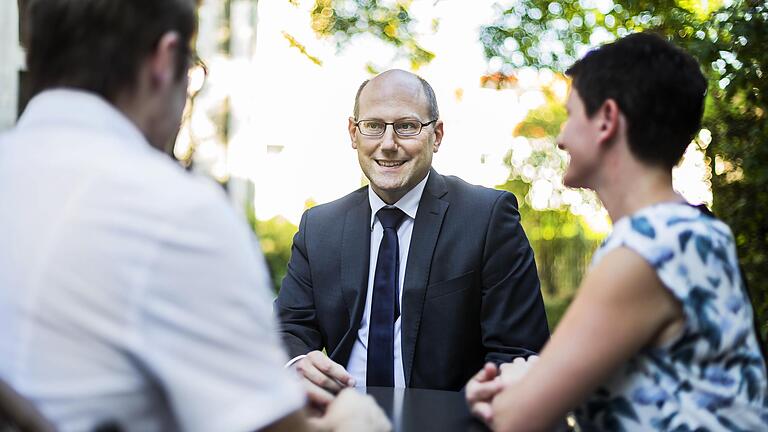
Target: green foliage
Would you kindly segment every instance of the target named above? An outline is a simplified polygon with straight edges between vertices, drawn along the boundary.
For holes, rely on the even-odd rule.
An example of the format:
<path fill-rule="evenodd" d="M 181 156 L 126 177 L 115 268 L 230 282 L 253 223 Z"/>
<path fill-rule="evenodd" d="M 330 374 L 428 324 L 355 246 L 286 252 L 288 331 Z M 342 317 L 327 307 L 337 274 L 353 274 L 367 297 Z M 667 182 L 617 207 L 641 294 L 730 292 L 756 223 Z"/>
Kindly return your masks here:
<path fill-rule="evenodd" d="M 722 1 L 703 2 L 666 0 L 658 1 L 636 0 L 612 2 L 590 2 L 574 0 L 522 0 L 507 8 L 499 8 L 495 23 L 481 28 L 481 40 L 488 58 L 497 57 L 514 68 L 528 66 L 539 68 L 544 67 L 562 71 L 569 66 L 589 48 L 595 45 L 632 32 L 653 29 L 663 34 L 688 39 L 700 51 L 712 48 L 705 40 L 711 29 L 701 25 L 709 22 L 702 17 L 709 17 L 713 8 L 720 6 Z"/>
<path fill-rule="evenodd" d="M 249 223 L 259 239 L 260 246 L 266 260 L 269 269 L 274 291 L 275 293 L 279 292 L 282 281 L 286 274 L 288 264 L 290 257 L 293 238 L 294 234 L 298 231 L 298 227 L 287 220 L 279 216 L 263 221 L 256 219 L 254 211 L 250 208 L 246 210 L 246 215 Z"/>
<path fill-rule="evenodd" d="M 520 67 L 547 68 L 562 72 L 589 47 L 635 31 L 650 30 L 660 33 L 694 55 L 701 63 L 710 82 L 707 106 L 703 127 L 711 132 L 712 141 L 705 149 L 713 172 L 712 181 L 715 213 L 731 226 L 735 234 L 739 253 L 761 324 L 768 330 L 768 281 L 760 272 L 768 262 L 768 174 L 765 164 L 768 160 L 768 123 L 765 116 L 768 105 L 768 84 L 763 76 L 768 59 L 768 6 L 765 1 L 737 0 L 725 6 L 723 1 L 704 2 L 687 0 L 600 2 L 601 8 L 595 3 L 573 0 L 522 0 L 505 9 L 499 9 L 495 22 L 480 31 L 487 58 L 499 58 L 505 71 Z"/>
<path fill-rule="evenodd" d="M 717 38 L 713 43 L 715 52 L 708 57 L 700 57 L 701 63 L 712 65 L 709 74 L 712 83 L 704 125 L 712 134 L 712 141 L 705 151 L 713 164 L 712 184 L 714 196 L 714 212 L 729 224 L 734 232 L 740 257 L 764 334 L 768 333 L 768 280 L 763 272 L 768 262 L 768 193 L 768 145 L 768 122 L 765 115 L 768 110 L 768 84 L 764 76 L 768 58 L 768 6 L 761 2 L 737 2 L 740 8 L 730 8 L 711 24 L 712 32 Z"/>
<path fill-rule="evenodd" d="M 322 66 L 323 64 L 322 60 L 308 52 L 305 45 L 300 42 L 292 35 L 284 31 L 283 30 L 282 34 L 284 38 L 288 41 L 291 47 L 296 49 L 304 56 L 309 60 L 318 66 Z"/>
<path fill-rule="evenodd" d="M 535 255 L 538 272 L 544 298 L 550 330 L 554 330 L 573 297 L 588 266 L 592 254 L 600 243 L 602 236 L 592 232 L 581 217 L 573 214 L 568 208 L 537 210 L 533 209 L 528 198 L 529 185 L 512 171 L 513 178 L 496 188 L 512 191 L 520 199 L 519 209 L 521 214 L 521 221 Z"/>
<path fill-rule="evenodd" d="M 592 231 L 584 219 L 574 213 L 573 207 L 582 206 L 596 208 L 598 204 L 594 194 L 584 191 L 566 191 L 560 179 L 566 167 L 565 155 L 556 149 L 555 138 L 566 115 L 563 105 L 548 88 L 544 90 L 548 103 L 529 112 L 527 116 L 515 129 L 515 135 L 525 138 L 524 149 L 514 146 L 504 161 L 511 170 L 507 183 L 496 187 L 513 192 L 520 199 L 519 208 L 523 227 L 533 248 L 545 303 L 550 329 L 554 329 L 567 308 L 588 266 L 590 258 L 604 236 Z M 547 180 L 552 188 L 542 209 L 533 207 L 532 183 Z M 516 152 L 522 152 L 525 157 L 520 157 Z"/>
<path fill-rule="evenodd" d="M 316 0 L 315 5 L 311 12 L 312 28 L 320 36 L 334 38 L 339 50 L 353 38 L 362 34 L 369 34 L 397 48 L 400 55 L 409 59 L 413 69 L 417 69 L 421 66 L 428 63 L 434 58 L 434 54 L 420 45 L 413 30 L 414 21 L 409 12 L 410 0 L 401 0 L 394 2 L 388 2 L 376 0 Z"/>
<path fill-rule="evenodd" d="M 550 332 L 553 332 L 565 314 L 575 294 L 575 291 L 567 295 L 553 296 L 544 293 L 544 301 L 548 324 Z"/>
<path fill-rule="evenodd" d="M 561 124 L 565 121 L 567 114 L 563 101 L 558 100 L 550 88 L 543 89 L 547 103 L 544 105 L 529 112 L 523 122 L 518 125 L 514 131 L 514 135 L 530 138 L 547 138 L 554 143 L 554 137 L 559 134 Z"/>

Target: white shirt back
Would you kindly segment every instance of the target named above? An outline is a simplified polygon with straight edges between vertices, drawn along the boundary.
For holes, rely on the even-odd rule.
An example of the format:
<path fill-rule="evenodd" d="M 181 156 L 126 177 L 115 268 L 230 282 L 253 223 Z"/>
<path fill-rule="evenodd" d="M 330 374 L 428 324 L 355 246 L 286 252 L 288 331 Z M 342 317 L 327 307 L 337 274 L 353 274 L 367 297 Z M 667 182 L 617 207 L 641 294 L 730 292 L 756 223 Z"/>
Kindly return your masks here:
<path fill-rule="evenodd" d="M 87 430 L 104 421 L 115 421 L 126 431 L 206 431 L 251 430 L 263 427 L 301 407 L 305 399 L 295 376 L 281 366 L 286 360 L 277 337 L 271 311 L 267 269 L 251 233 L 226 202 L 221 190 L 207 181 L 196 179 L 148 144 L 137 128 L 109 103 L 92 94 L 71 90 L 55 90 L 43 92 L 31 101 L 15 129 L 0 137 L 0 340 L 0 376 L 35 403 L 63 432 Z"/>

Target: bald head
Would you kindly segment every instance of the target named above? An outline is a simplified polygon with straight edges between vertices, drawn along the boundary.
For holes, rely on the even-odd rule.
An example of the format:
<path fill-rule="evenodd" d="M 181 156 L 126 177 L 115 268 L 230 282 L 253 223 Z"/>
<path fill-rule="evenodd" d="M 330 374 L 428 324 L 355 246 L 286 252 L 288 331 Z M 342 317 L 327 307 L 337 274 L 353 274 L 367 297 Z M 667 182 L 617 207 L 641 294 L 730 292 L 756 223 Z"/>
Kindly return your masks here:
<path fill-rule="evenodd" d="M 360 103 L 361 96 L 365 90 L 374 92 L 380 90 L 385 87 L 393 87 L 402 89 L 418 93 L 427 108 L 427 114 L 430 120 L 435 120 L 439 118 L 439 111 L 434 91 L 429 83 L 418 75 L 403 70 L 393 69 L 384 72 L 371 79 L 363 81 L 358 90 L 355 99 L 353 115 L 355 119 L 359 119 Z"/>
<path fill-rule="evenodd" d="M 370 182 L 371 189 L 386 203 L 394 204 L 426 177 L 431 167 L 433 154 L 438 151 L 444 132 L 443 122 L 437 118 L 438 114 L 433 91 L 429 84 L 414 74 L 400 70 L 391 70 L 377 76 L 362 84 L 356 99 L 355 116 L 348 119 L 348 130 L 352 148 L 356 150 L 361 168 Z M 376 124 L 375 130 L 363 125 Z"/>

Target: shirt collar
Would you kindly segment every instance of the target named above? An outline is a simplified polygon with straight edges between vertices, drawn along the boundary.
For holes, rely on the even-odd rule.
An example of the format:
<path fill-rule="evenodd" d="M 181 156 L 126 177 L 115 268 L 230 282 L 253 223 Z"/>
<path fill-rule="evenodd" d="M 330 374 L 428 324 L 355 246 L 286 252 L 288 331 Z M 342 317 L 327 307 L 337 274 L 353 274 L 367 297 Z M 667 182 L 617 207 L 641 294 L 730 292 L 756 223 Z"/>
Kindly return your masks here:
<path fill-rule="evenodd" d="M 410 219 L 415 219 L 419 204 L 421 198 L 427 181 L 429 177 L 430 173 L 428 172 L 424 179 L 415 186 L 399 200 L 393 205 L 405 213 Z M 369 203 L 372 211 L 370 225 L 372 231 L 376 219 L 376 215 L 379 210 L 387 205 L 373 190 L 369 185 L 368 191 Z"/>
<path fill-rule="evenodd" d="M 66 125 L 91 129 L 102 130 L 123 138 L 117 141 L 138 142 L 150 146 L 142 132 L 129 118 L 112 104 L 95 93 L 73 88 L 58 88 L 43 91 L 31 99 L 19 120 L 17 127 L 22 128 L 30 128 Z"/>

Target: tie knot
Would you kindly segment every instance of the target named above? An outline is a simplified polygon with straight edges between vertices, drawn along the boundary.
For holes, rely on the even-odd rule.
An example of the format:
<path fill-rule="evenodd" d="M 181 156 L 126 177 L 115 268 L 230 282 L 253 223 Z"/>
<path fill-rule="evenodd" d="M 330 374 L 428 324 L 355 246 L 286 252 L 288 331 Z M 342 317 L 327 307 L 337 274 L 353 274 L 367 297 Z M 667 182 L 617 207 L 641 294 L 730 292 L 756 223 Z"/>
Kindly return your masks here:
<path fill-rule="evenodd" d="M 397 228 L 404 218 L 405 215 L 406 214 L 396 207 L 392 207 L 388 208 L 381 208 L 377 213 L 378 218 L 384 229 L 391 228 L 397 229 Z"/>

